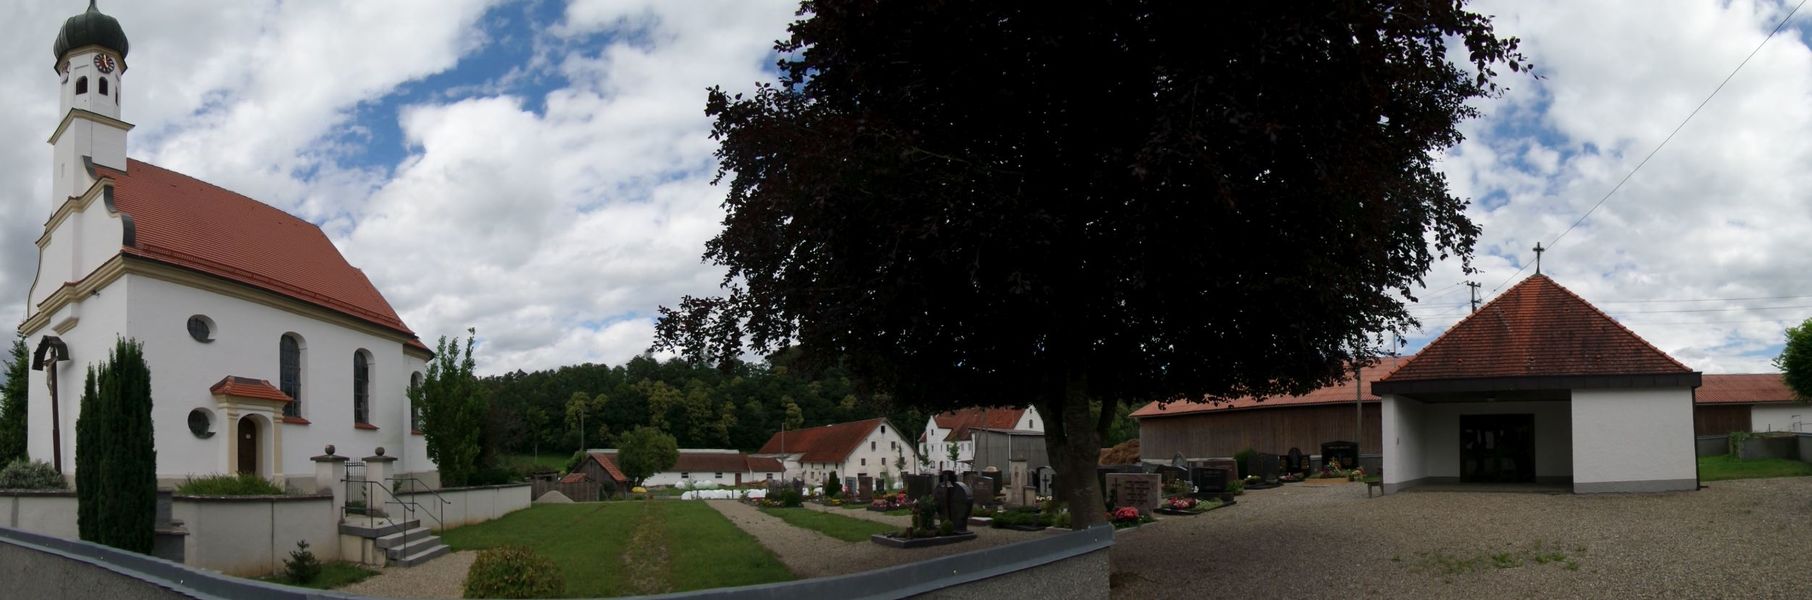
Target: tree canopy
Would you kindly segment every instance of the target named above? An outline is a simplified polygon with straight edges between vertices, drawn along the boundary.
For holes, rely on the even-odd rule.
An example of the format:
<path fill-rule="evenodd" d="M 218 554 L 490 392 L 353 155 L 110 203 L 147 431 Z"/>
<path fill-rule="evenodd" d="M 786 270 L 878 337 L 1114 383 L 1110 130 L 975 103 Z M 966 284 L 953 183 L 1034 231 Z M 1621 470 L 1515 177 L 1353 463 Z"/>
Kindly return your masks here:
<path fill-rule="evenodd" d="M 675 437 L 662 430 L 647 425 L 629 431 L 621 437 L 617 463 L 631 486 L 639 486 L 646 478 L 672 467 L 678 459 L 678 445 Z"/>
<path fill-rule="evenodd" d="M 436 462 L 442 485 L 452 487 L 468 485 L 485 463 L 483 437 L 488 429 L 486 419 L 488 404 L 473 372 L 474 364 L 472 354 L 475 332 L 470 331 L 463 352 L 459 341 L 441 337 L 437 343 L 436 356 L 428 365 L 428 369 L 421 385 L 409 388 L 408 395 L 412 406 L 419 407 L 428 456 Z"/>
<path fill-rule="evenodd" d="M 1091 469 L 1118 403 L 1150 399 L 1302 393 L 1337 380 L 1348 362 L 1366 360 L 1363 338 L 1405 331 L 1416 324 L 1399 297 L 1412 297 L 1434 259 L 1458 255 L 1467 265 L 1478 230 L 1433 164 L 1432 154 L 1460 142 L 1459 123 L 1477 114 L 1467 101 L 1497 93 L 1495 68 L 1525 69 L 1514 38 L 1499 38 L 1488 19 L 1454 2 L 1235 3 L 1134 1 L 1069 4 L 826 0 L 806 2 L 779 50 L 779 76 L 747 97 L 712 88 L 706 102 L 726 187 L 724 230 L 707 244 L 704 259 L 727 268 L 723 297 L 687 297 L 661 313 L 657 344 L 699 362 L 728 363 L 744 352 L 798 344 L 804 364 L 839 362 L 861 380 L 925 410 L 1032 402 L 1047 415 L 1047 446 L 1073 508 L 1102 503 Z M 1077 528 L 1103 519 L 1091 511 L 1078 511 Z"/>
<path fill-rule="evenodd" d="M 1800 402 L 1812 401 L 1812 318 L 1785 331 L 1785 342 L 1781 353 L 1773 361 L 1774 366 L 1782 371 L 1784 380 Z"/>

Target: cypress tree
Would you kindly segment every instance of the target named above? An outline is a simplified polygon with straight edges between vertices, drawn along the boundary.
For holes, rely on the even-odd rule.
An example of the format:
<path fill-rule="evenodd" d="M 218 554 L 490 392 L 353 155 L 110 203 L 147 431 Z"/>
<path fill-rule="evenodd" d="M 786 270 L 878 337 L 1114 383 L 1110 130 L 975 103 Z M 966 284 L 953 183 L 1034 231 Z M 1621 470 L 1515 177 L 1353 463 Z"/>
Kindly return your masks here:
<path fill-rule="evenodd" d="M 10 464 L 13 460 L 28 458 L 27 446 L 28 434 L 28 352 L 23 337 L 17 337 L 13 343 L 8 360 L 4 387 L 0 387 L 0 465 Z"/>
<path fill-rule="evenodd" d="M 153 546 L 156 512 L 156 458 L 151 417 L 151 377 L 139 342 L 121 339 L 98 371 L 92 367 L 85 387 L 77 429 L 78 528 L 82 539 L 132 551 L 149 554 Z"/>

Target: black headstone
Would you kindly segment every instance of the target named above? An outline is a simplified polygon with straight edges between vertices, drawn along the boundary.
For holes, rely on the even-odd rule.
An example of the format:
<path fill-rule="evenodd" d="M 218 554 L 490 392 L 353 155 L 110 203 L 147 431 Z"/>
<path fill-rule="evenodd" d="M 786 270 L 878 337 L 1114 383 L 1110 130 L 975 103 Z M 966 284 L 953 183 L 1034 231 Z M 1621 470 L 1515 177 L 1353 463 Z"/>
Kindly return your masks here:
<path fill-rule="evenodd" d="M 1050 467 L 1046 466 L 1040 468 L 1035 471 L 1033 476 L 1034 482 L 1038 489 L 1038 495 L 1048 497 L 1053 495 L 1055 480 L 1055 470 Z"/>
<path fill-rule="evenodd" d="M 932 493 L 935 483 L 935 476 L 927 474 L 913 474 L 904 476 L 907 496 L 914 501 L 916 501 Z"/>
<path fill-rule="evenodd" d="M 951 477 L 938 486 L 936 495 L 941 515 L 944 519 L 952 524 L 954 531 L 961 532 L 967 531 L 967 525 L 969 517 L 973 510 L 971 493 L 967 486 Z"/>
<path fill-rule="evenodd" d="M 1341 469 L 1349 469 L 1356 467 L 1359 463 L 1359 451 L 1357 443 L 1345 441 L 1334 441 L 1321 444 L 1321 451 L 1323 467 L 1331 465 L 1331 460 L 1338 459 Z"/>
<path fill-rule="evenodd" d="M 1274 454 L 1258 453 L 1252 459 L 1253 464 L 1248 466 L 1248 474 L 1258 476 L 1264 483 L 1276 483 L 1278 479 L 1280 457 Z"/>
<path fill-rule="evenodd" d="M 1309 467 L 1307 458 L 1298 448 L 1292 447 L 1285 456 L 1286 460 L 1284 470 L 1289 473 L 1302 473 L 1307 471 Z"/>
<path fill-rule="evenodd" d="M 1199 467 L 1191 470 L 1191 480 L 1196 488 L 1195 497 L 1200 498 L 1208 498 L 1217 497 L 1226 490 L 1228 483 L 1225 469 Z"/>

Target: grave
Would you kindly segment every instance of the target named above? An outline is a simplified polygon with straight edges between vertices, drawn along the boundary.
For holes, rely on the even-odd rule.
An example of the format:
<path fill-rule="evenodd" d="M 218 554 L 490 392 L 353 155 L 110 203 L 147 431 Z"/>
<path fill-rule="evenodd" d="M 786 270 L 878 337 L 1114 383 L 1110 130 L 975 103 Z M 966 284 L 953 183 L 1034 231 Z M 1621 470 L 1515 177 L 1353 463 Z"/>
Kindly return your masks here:
<path fill-rule="evenodd" d="M 1325 468 L 1331 465 L 1333 460 L 1337 459 L 1341 469 L 1351 469 L 1359 464 L 1359 451 L 1357 443 L 1345 441 L 1334 441 L 1321 444 L 1322 463 Z"/>
<path fill-rule="evenodd" d="M 864 503 L 872 502 L 874 495 L 874 479 L 868 476 L 864 475 L 857 477 L 857 488 L 858 492 L 857 501 Z"/>
<path fill-rule="evenodd" d="M 956 481 L 954 477 L 949 477 L 937 487 L 937 501 L 941 517 L 946 521 L 952 524 L 955 532 L 961 533 L 967 531 L 968 522 L 972 509 L 973 496 L 968 486 Z"/>
<path fill-rule="evenodd" d="M 1285 456 L 1285 461 L 1283 470 L 1288 473 L 1306 473 L 1310 467 L 1308 459 L 1298 448 L 1292 447 Z"/>
<path fill-rule="evenodd" d="M 1255 476 L 1259 478 L 1259 482 L 1246 484 L 1247 489 L 1266 489 L 1279 486 L 1278 477 L 1279 455 L 1260 453 L 1252 456 L 1247 466 L 1247 472 L 1249 476 Z"/>
<path fill-rule="evenodd" d="M 1111 473 L 1106 476 L 1115 507 L 1135 507 L 1143 514 L 1148 514 L 1159 506 L 1161 495 L 1161 480 L 1159 475 L 1142 473 Z"/>
<path fill-rule="evenodd" d="M 1035 473 L 1034 477 L 1039 496 L 1046 497 L 1053 497 L 1055 478 L 1055 470 L 1048 466 L 1038 467 Z"/>
<path fill-rule="evenodd" d="M 843 477 L 841 483 L 842 487 L 840 493 L 843 497 L 848 498 L 858 496 L 858 481 L 856 477 Z"/>
<path fill-rule="evenodd" d="M 1214 458 L 1204 461 L 1206 468 L 1217 469 L 1224 471 L 1227 481 L 1231 482 L 1239 479 L 1239 471 L 1237 463 L 1234 459 L 1228 458 Z"/>
<path fill-rule="evenodd" d="M 915 502 L 931 493 L 935 484 L 935 476 L 927 474 L 910 474 L 904 476 L 906 492 L 909 499 Z"/>
<path fill-rule="evenodd" d="M 1199 499 L 1213 498 L 1225 493 L 1229 480 L 1225 471 L 1219 468 L 1199 467 L 1191 470 L 1191 480 L 1196 489 L 1194 496 Z"/>
<path fill-rule="evenodd" d="M 995 506 L 997 502 L 996 493 L 994 486 L 994 479 L 987 477 L 979 477 L 975 479 L 975 484 L 971 489 L 974 504 L 981 506 L 991 508 Z"/>

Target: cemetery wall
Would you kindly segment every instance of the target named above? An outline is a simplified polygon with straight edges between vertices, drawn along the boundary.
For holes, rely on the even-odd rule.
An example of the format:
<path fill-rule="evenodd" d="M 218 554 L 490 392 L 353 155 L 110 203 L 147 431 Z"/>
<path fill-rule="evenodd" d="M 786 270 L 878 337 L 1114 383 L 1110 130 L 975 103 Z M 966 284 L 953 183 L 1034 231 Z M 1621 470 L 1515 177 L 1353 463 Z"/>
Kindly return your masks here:
<path fill-rule="evenodd" d="M 1575 493 L 1672 491 L 1697 489 L 1696 453 L 1693 448 L 1693 391 L 1689 388 L 1650 388 L 1646 389 L 1579 389 L 1572 392 L 1571 411 L 1574 430 L 1572 450 L 1575 456 L 1591 458 L 1575 462 L 1573 474 Z"/>
<path fill-rule="evenodd" d="M 267 575 L 281 568 L 281 562 L 301 539 L 307 541 L 318 556 L 335 557 L 339 541 L 337 526 L 340 520 L 334 509 L 331 494 L 305 496 L 262 496 L 214 497 L 176 496 L 172 498 L 171 515 L 188 533 L 183 542 L 183 559 L 187 564 L 233 575 L 251 577 Z"/>
<path fill-rule="evenodd" d="M 1422 449 L 1424 477 L 1458 479 L 1460 475 L 1460 416 L 1478 414 L 1534 414 L 1535 456 L 1535 474 L 1538 479 L 1571 477 L 1574 473 L 1574 437 L 1572 417 L 1567 402 L 1545 402 L 1433 403 L 1422 406 L 1422 434 L 1427 442 Z"/>
<path fill-rule="evenodd" d="M 526 483 L 441 489 L 434 492 L 400 493 L 396 495 L 399 500 L 411 500 L 424 506 L 423 510 L 432 515 L 435 509 L 430 504 L 444 501 L 440 509 L 441 524 L 436 524 L 432 518 L 417 516 L 423 525 L 438 531 L 443 529 L 487 521 L 530 507 L 532 487 Z"/>
<path fill-rule="evenodd" d="M 1723 434 L 1717 435 L 1700 435 L 1695 438 L 1696 456 L 1701 457 L 1709 457 L 1729 454 L 1728 434 Z"/>
<path fill-rule="evenodd" d="M 1179 452 L 1189 459 L 1231 457 L 1248 448 L 1264 453 L 1285 454 L 1292 446 L 1310 454 L 1317 452 L 1322 443 L 1333 441 L 1353 441 L 1357 409 L 1350 403 L 1328 405 L 1259 407 L 1161 417 L 1148 417 L 1140 420 L 1141 457 L 1145 460 L 1169 462 Z M 1368 401 L 1364 406 L 1364 429 L 1359 448 L 1362 454 L 1378 452 L 1381 433 L 1380 403 Z"/>
<path fill-rule="evenodd" d="M 16 490 L 0 492 L 0 526 L 8 527 L 57 537 L 77 538 L 79 534 L 77 526 L 77 499 L 73 492 L 25 491 Z"/>

